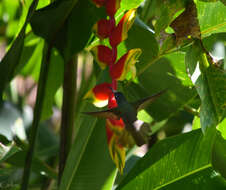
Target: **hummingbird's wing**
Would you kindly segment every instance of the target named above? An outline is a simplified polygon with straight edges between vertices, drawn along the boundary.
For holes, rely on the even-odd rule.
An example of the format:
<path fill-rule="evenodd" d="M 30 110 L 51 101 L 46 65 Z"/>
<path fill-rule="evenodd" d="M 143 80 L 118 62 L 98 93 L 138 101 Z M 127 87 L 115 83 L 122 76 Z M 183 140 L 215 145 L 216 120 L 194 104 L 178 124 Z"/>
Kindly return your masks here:
<path fill-rule="evenodd" d="M 118 120 L 120 117 L 120 112 L 117 108 L 113 108 L 113 109 L 106 110 L 93 112 L 83 112 L 83 113 L 96 117 L 105 118 L 114 119 Z"/>
<path fill-rule="evenodd" d="M 152 103 L 154 101 L 160 96 L 168 90 L 166 89 L 164 90 L 163 90 L 151 96 L 147 97 L 143 99 L 141 99 L 137 101 L 132 103 L 132 104 L 137 111 L 139 111 L 143 109 L 148 105 Z"/>

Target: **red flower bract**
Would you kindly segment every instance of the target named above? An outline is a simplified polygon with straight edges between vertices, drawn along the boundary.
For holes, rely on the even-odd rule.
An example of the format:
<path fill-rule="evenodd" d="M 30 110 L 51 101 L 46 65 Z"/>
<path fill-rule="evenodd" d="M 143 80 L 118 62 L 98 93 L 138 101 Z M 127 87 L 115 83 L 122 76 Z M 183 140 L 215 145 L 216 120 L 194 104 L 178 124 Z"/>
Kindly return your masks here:
<path fill-rule="evenodd" d="M 108 37 L 109 37 L 110 34 L 112 30 L 112 24 L 109 20 L 105 19 L 103 19 L 99 20 L 94 26 L 93 29 L 95 33 L 100 39 L 104 39 Z"/>
<path fill-rule="evenodd" d="M 100 45 L 96 46 L 92 48 L 92 52 L 94 53 L 95 57 L 96 60 L 99 65 L 102 69 L 106 69 L 104 68 L 111 63 L 112 59 L 112 50 L 108 47 L 103 45 Z"/>
<path fill-rule="evenodd" d="M 137 48 L 138 49 L 132 49 L 130 50 L 119 59 L 116 64 L 113 65 L 110 69 L 110 74 L 113 79 L 118 80 L 123 80 L 125 79 L 128 72 L 131 72 L 132 74 L 132 78 L 134 79 L 136 75 L 136 69 L 135 64 L 137 60 L 141 53 L 141 49 Z"/>
<path fill-rule="evenodd" d="M 126 12 L 126 13 L 121 19 L 117 26 L 111 33 L 109 37 L 110 39 L 110 43 L 112 47 L 115 46 L 119 45 L 118 44 L 126 39 L 128 35 L 128 31 L 131 27 L 135 19 L 136 15 L 136 9 L 133 9 Z"/>
<path fill-rule="evenodd" d="M 112 92 L 110 88 L 111 86 L 111 84 L 107 83 L 101 83 L 103 84 L 96 85 L 93 89 L 93 93 L 94 93 L 96 98 L 100 100 L 107 100 L 109 96 L 109 94 L 113 93 Z"/>
<path fill-rule="evenodd" d="M 87 92 L 87 93 L 84 97 L 86 100 L 87 98 L 92 100 L 93 104 L 98 107 L 103 107 L 107 105 L 108 103 L 108 99 L 110 95 L 111 93 L 112 95 L 112 92 L 110 88 L 111 86 L 111 84 L 107 83 L 101 83 L 103 84 L 96 85 L 94 88 Z"/>
<path fill-rule="evenodd" d="M 107 0 L 106 5 L 106 11 L 107 13 L 110 17 L 114 17 L 115 14 L 120 7 L 120 4 L 121 0 Z"/>

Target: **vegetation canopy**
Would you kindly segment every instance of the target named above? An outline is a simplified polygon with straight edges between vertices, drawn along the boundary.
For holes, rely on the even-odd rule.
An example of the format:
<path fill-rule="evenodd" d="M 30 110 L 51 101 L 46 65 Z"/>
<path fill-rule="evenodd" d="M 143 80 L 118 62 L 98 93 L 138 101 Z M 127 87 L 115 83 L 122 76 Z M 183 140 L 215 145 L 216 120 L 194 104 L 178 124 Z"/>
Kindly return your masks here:
<path fill-rule="evenodd" d="M 0 189 L 7 190 L 52 190 L 56 189 L 63 190 L 166 190 L 177 189 L 226 190 L 226 0 L 47 0 L 0 0 Z"/>

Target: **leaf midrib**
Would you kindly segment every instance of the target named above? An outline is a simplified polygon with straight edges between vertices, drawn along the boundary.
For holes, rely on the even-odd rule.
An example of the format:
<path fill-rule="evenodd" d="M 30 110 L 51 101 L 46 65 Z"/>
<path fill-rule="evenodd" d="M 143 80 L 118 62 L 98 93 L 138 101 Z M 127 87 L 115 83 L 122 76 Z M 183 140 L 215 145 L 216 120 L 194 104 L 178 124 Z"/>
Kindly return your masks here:
<path fill-rule="evenodd" d="M 191 175 L 199 172 L 206 169 L 211 167 L 211 164 L 206 164 L 208 165 L 204 165 L 204 166 L 197 169 L 193 170 L 192 171 L 185 174 L 172 180 L 168 182 L 163 185 L 159 186 L 153 189 L 156 190 L 157 190 L 168 185 L 180 180 L 187 177 Z"/>

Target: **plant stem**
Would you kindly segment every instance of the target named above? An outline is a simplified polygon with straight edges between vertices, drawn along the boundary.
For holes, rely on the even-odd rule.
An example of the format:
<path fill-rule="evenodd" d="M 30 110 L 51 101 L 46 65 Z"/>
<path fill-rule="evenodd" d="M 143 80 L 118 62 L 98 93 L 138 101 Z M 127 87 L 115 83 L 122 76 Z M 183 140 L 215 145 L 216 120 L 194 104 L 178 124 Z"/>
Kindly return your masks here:
<path fill-rule="evenodd" d="M 68 63 L 65 63 L 64 70 L 63 94 L 62 118 L 61 122 L 60 141 L 60 154 L 59 156 L 60 160 L 59 165 L 59 169 L 58 184 L 60 184 L 61 179 L 65 165 L 68 154 L 69 153 L 72 142 L 73 136 L 73 131 L 75 119 L 76 94 L 77 73 L 77 56 L 71 59 Z"/>
<path fill-rule="evenodd" d="M 24 168 L 23 177 L 22 179 L 21 190 L 27 190 L 28 186 L 29 179 L 31 167 L 36 140 L 37 133 L 40 120 L 42 111 L 43 103 L 44 98 L 46 89 L 46 82 L 48 75 L 49 69 L 49 65 L 52 47 L 45 44 L 45 46 L 43 52 L 43 57 L 42 61 L 41 68 L 38 85 L 37 96 L 34 111 L 34 117 L 30 133 L 29 140 L 29 146 L 25 161 Z"/>

